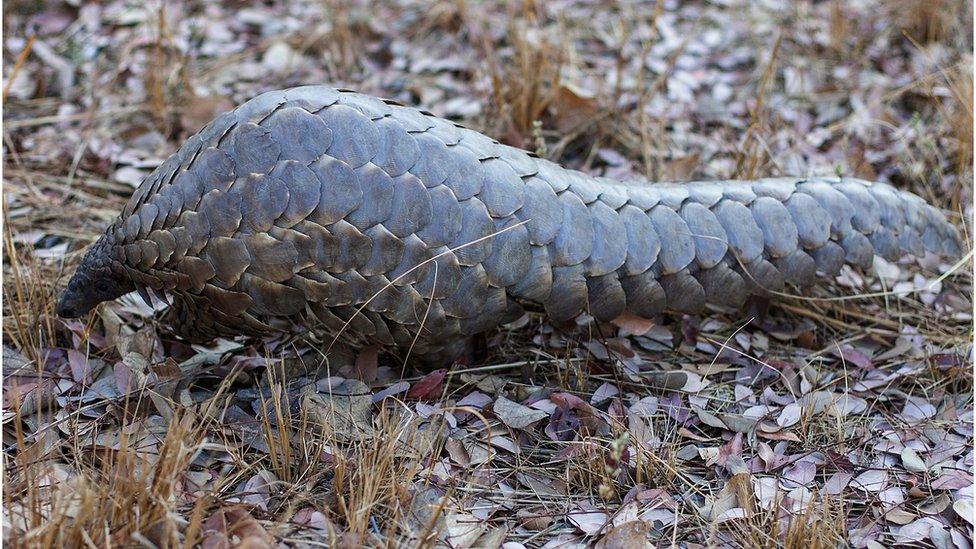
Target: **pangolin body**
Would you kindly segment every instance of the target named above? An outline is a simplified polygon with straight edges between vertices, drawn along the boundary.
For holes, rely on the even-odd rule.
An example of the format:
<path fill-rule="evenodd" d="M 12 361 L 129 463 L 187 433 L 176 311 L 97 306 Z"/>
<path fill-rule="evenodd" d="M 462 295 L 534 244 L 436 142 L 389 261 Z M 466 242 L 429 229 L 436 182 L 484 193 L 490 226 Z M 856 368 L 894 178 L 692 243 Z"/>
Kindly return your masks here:
<path fill-rule="evenodd" d="M 169 320 L 178 334 L 197 341 L 222 336 L 259 335 L 303 327 L 337 335 L 352 345 L 379 344 L 446 361 L 463 349 L 463 339 L 518 317 L 525 303 L 541 305 L 554 320 L 566 320 L 585 312 L 600 320 L 611 320 L 626 312 L 648 318 L 664 311 L 699 312 L 708 304 L 739 307 L 749 295 L 806 286 L 837 273 L 844 263 L 870 268 L 875 254 L 891 259 L 930 252 L 951 256 L 960 254 L 958 233 L 939 212 L 918 197 L 883 184 L 850 179 L 799 178 L 662 184 L 630 184 L 569 170 L 422 111 L 365 95 L 317 85 L 266 93 L 213 120 L 145 180 L 77 269 L 57 309 L 62 316 L 76 316 L 134 289 L 170 300 Z"/>

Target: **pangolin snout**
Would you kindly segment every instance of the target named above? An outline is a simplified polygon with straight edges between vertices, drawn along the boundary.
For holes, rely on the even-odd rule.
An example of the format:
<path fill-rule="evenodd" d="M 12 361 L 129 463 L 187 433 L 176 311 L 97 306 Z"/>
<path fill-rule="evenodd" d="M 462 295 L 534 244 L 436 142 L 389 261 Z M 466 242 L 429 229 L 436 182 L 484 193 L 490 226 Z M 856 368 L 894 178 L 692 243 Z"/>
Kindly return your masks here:
<path fill-rule="evenodd" d="M 86 314 L 102 302 L 111 300 L 121 296 L 135 289 L 132 281 L 103 267 L 93 269 L 86 258 L 72 277 L 60 299 L 56 309 L 57 315 L 66 318 L 76 318 Z"/>
<path fill-rule="evenodd" d="M 76 273 L 70 281 L 67 287 L 62 294 L 56 308 L 56 312 L 59 317 L 66 318 L 77 318 L 83 315 L 93 308 L 94 304 L 86 304 L 85 302 L 90 300 L 85 298 L 85 287 L 91 285 L 81 279 L 85 278 L 80 273 Z"/>
<path fill-rule="evenodd" d="M 75 318 L 80 316 L 70 302 L 67 295 L 63 295 L 56 308 L 56 314 L 60 317 L 68 319 Z"/>

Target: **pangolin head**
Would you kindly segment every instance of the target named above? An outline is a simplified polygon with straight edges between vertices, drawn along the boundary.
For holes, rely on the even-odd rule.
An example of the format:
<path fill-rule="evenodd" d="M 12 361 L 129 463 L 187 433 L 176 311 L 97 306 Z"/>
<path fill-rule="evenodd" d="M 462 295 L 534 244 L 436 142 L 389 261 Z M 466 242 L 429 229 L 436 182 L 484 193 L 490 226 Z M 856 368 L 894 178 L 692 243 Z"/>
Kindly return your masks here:
<path fill-rule="evenodd" d="M 91 247 L 73 275 L 57 306 L 57 315 L 64 318 L 76 318 L 86 314 L 101 302 L 115 299 L 136 289 L 134 285 L 123 269 L 112 267 L 119 264 L 113 258 L 111 253 L 113 249 L 110 235 L 103 235 L 96 244 Z"/>

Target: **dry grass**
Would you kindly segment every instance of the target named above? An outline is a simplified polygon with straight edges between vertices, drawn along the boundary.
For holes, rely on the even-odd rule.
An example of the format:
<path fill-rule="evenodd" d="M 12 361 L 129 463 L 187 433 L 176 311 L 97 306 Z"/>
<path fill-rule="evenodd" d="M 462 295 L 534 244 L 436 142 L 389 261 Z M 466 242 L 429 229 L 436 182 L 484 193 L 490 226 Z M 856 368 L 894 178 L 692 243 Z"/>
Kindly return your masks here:
<path fill-rule="evenodd" d="M 735 159 L 735 167 L 732 176 L 739 179 L 754 179 L 770 173 L 770 162 L 768 150 L 764 138 L 770 131 L 769 113 L 766 104 L 767 96 L 770 91 L 773 76 L 776 72 L 776 66 L 783 38 L 782 31 L 777 36 L 766 61 L 758 85 L 755 102 L 750 108 L 749 124 L 742 138 L 738 153 Z"/>
<path fill-rule="evenodd" d="M 846 532 L 845 517 L 845 508 L 842 502 L 825 496 L 814 495 L 806 505 L 797 513 L 791 514 L 780 509 L 781 498 L 777 498 L 770 510 L 750 508 L 751 515 L 744 519 L 733 519 L 726 523 L 728 533 L 738 546 L 762 549 L 831 549 L 845 545 Z M 755 497 L 750 486 L 743 486 L 741 496 L 748 501 Z M 785 517 L 791 517 L 791 521 L 784 521 Z"/>
<path fill-rule="evenodd" d="M 175 491 L 183 475 L 199 449 L 203 434 L 188 415 L 171 421 L 161 442 L 150 451 L 133 445 L 126 430 L 121 429 L 117 445 L 109 447 L 74 448 L 86 454 L 74 456 L 73 471 L 50 461 L 47 436 L 30 443 L 18 432 L 16 457 L 4 456 L 4 506 L 11 524 L 21 534 L 4 538 L 14 547 L 102 547 L 148 543 L 155 546 L 180 546 L 185 528 L 183 513 Z"/>
<path fill-rule="evenodd" d="M 652 179 L 675 179 L 687 175 L 691 158 L 672 158 L 664 122 L 648 119 L 645 109 L 647 103 L 664 91 L 668 72 L 652 78 L 644 65 L 657 37 L 655 33 L 641 43 L 641 63 L 635 66 L 638 96 L 634 105 L 629 104 L 622 82 L 630 61 L 624 52 L 626 42 L 642 28 L 654 29 L 662 10 L 660 5 L 650 11 L 618 5 L 619 19 L 608 27 L 595 21 L 572 27 L 543 3 L 525 2 L 508 6 L 504 39 L 498 45 L 486 39 L 487 32 L 480 33 L 479 54 L 485 60 L 489 84 L 487 110 L 480 128 L 505 142 L 534 151 L 541 156 L 591 169 L 599 148 L 607 146 L 642 159 L 645 175 Z M 611 35 L 615 41 L 616 75 L 614 82 L 598 82 L 583 88 L 571 76 L 589 73 L 575 44 L 596 35 Z M 666 60 L 671 70 L 681 52 L 680 48 Z M 481 23 L 470 20 L 467 25 L 477 27 Z"/>
<path fill-rule="evenodd" d="M 269 368 L 268 397 L 261 399 L 261 432 L 268 445 L 267 453 L 251 453 L 220 429 L 220 418 L 228 383 L 206 402 L 187 409 L 170 400 L 177 413 L 160 432 L 158 424 L 147 432 L 143 417 L 118 426 L 87 421 L 77 412 L 58 420 L 76 434 L 70 446 L 51 445 L 58 437 L 28 436 L 18 428 L 23 420 L 19 412 L 9 424 L 17 428 L 15 450 L 4 454 L 5 539 L 14 547 L 125 546 L 190 547 L 215 534 L 213 517 L 222 513 L 229 517 L 228 535 L 271 539 L 264 531 L 295 540 L 323 536 L 345 546 L 380 546 L 392 540 L 424 546 L 441 534 L 444 506 L 451 493 L 425 486 L 427 456 L 439 454 L 444 435 L 440 427 L 421 421 L 401 403 L 386 406 L 364 426 L 369 433 L 356 437 L 333 427 L 344 422 L 342 406 L 324 409 L 306 400 L 298 410 L 290 404 L 288 387 L 274 380 L 273 368 Z M 221 502 L 223 494 L 239 492 L 241 484 L 260 474 L 271 482 L 266 513 L 242 520 L 236 507 Z M 212 457 L 223 454 L 231 465 L 204 489 L 195 473 Z M 298 510 L 308 507 L 325 511 L 326 531 L 288 523 Z M 148 386 L 132 399 L 149 399 Z M 251 492 L 243 491 L 244 502 L 254 503 Z"/>
<path fill-rule="evenodd" d="M 10 220 L 5 218 L 3 233 L 4 263 L 10 267 L 4 280 L 5 307 L 4 308 L 5 332 L 19 349 L 23 349 L 33 364 L 43 364 L 43 357 L 40 353 L 46 342 L 53 341 L 54 327 L 54 309 L 56 301 L 52 286 L 47 282 L 47 278 L 37 275 L 50 269 L 38 262 L 33 254 L 19 252 L 14 244 Z"/>
<path fill-rule="evenodd" d="M 505 136 L 514 141 L 531 146 L 533 133 L 560 92 L 562 71 L 567 61 L 566 44 L 555 41 L 565 34 L 547 32 L 539 26 L 536 10 L 541 8 L 532 2 L 526 2 L 519 8 L 514 5 L 510 8 L 510 15 L 506 35 L 507 48 L 511 50 L 508 55 L 502 56 L 495 45 L 487 40 L 483 42 L 484 54 L 487 59 L 491 85 L 491 110 L 486 117 L 491 123 L 493 133 Z"/>
<path fill-rule="evenodd" d="M 422 471 L 421 457 L 414 445 L 424 437 L 417 430 L 417 423 L 386 408 L 378 419 L 376 438 L 356 442 L 345 452 L 338 454 L 333 466 L 332 491 L 335 497 L 332 507 L 335 519 L 355 539 L 364 540 L 371 539 L 371 544 L 380 544 L 387 539 L 407 539 L 415 536 L 421 544 L 428 543 L 431 537 L 437 535 L 437 523 L 442 508 L 420 515 L 427 522 L 418 523 L 412 503 L 417 494 L 412 482 Z M 411 535 L 408 524 L 412 521 L 423 529 Z"/>
<path fill-rule="evenodd" d="M 972 47 L 972 34 L 962 32 L 961 23 L 972 19 L 972 3 L 949 0 L 899 0 L 888 5 L 900 30 L 919 43 L 951 43 L 955 42 Z"/>
<path fill-rule="evenodd" d="M 951 122 L 951 135 L 956 140 L 955 163 L 955 169 L 960 181 L 971 181 L 973 176 L 974 126 L 974 94 L 973 69 L 971 63 L 967 66 L 962 64 L 952 70 L 942 71 L 944 77 L 952 98 L 951 106 L 947 112 L 943 112 L 943 117 Z M 965 198 L 960 191 L 953 194 L 949 206 L 953 211 L 960 212 L 965 208 Z"/>
<path fill-rule="evenodd" d="M 634 485 L 629 477 L 627 464 L 629 455 L 629 432 L 621 429 L 615 438 L 608 440 L 601 440 L 595 437 L 584 439 L 573 445 L 578 448 L 572 457 L 566 461 L 566 471 L 565 476 L 570 484 L 584 493 L 598 495 L 602 501 L 619 501 L 620 497 Z"/>

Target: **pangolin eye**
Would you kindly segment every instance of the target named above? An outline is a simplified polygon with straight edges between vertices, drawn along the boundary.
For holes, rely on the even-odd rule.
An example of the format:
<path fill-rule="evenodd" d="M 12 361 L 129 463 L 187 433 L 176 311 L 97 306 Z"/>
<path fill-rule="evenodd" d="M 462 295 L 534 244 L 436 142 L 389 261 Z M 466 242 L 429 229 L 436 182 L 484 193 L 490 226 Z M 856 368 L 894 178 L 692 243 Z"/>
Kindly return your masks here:
<path fill-rule="evenodd" d="M 96 290 L 99 292 L 105 292 L 109 289 L 107 283 L 103 281 L 99 281 L 101 282 L 96 283 Z"/>

